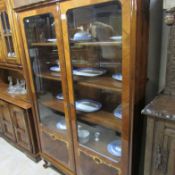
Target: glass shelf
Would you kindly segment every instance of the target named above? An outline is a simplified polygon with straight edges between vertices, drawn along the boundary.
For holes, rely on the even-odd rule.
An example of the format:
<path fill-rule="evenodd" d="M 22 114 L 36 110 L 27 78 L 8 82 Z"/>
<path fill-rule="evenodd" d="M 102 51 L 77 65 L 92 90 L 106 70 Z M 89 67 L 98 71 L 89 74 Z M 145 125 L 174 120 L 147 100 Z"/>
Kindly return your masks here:
<path fill-rule="evenodd" d="M 9 22 L 8 16 L 6 11 L 4 11 L 0 13 L 0 17 L 2 25 L 3 32 L 2 36 L 3 35 L 5 42 L 6 50 L 8 59 L 9 58 L 16 58 L 16 54 L 14 48 L 13 40 L 12 39 L 12 35 Z"/>

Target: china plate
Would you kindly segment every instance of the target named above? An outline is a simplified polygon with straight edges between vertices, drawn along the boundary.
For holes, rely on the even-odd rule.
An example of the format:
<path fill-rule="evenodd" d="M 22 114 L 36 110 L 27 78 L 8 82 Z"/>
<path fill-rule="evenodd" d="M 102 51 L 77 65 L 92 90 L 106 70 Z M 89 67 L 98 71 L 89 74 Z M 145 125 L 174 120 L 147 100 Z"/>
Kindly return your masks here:
<path fill-rule="evenodd" d="M 121 41 L 122 40 L 122 36 L 113 36 L 109 38 L 112 40 L 117 41 Z"/>
<path fill-rule="evenodd" d="M 84 100 L 80 100 L 76 101 L 76 110 L 83 112 L 93 112 L 97 111 L 101 109 L 102 105 L 101 103 L 91 100 L 87 99 L 82 99 Z"/>
<path fill-rule="evenodd" d="M 62 93 L 60 93 L 55 97 L 59 100 L 63 100 L 64 98 Z"/>
<path fill-rule="evenodd" d="M 66 124 L 64 119 L 61 119 L 56 125 L 57 129 L 64 130 L 68 129 L 66 128 Z"/>
<path fill-rule="evenodd" d="M 60 67 L 58 66 L 52 66 L 51 68 L 50 66 L 50 71 L 59 72 L 60 71 Z"/>
<path fill-rule="evenodd" d="M 122 110 L 121 105 L 118 105 L 116 109 L 115 107 L 114 114 L 114 116 L 120 119 L 122 119 Z"/>
<path fill-rule="evenodd" d="M 51 42 L 56 42 L 58 40 L 54 38 L 52 38 L 54 39 L 50 38 L 46 41 Z"/>
<path fill-rule="evenodd" d="M 117 74 L 113 74 L 112 77 L 114 79 L 120 81 L 122 81 L 123 78 L 121 73 L 115 73 Z"/>
<path fill-rule="evenodd" d="M 116 140 L 112 142 L 107 145 L 107 148 L 108 152 L 114 156 L 120 157 L 121 155 L 121 140 Z"/>
<path fill-rule="evenodd" d="M 73 70 L 73 74 L 76 75 L 80 76 L 93 77 L 102 75 L 106 73 L 106 70 L 105 69 L 91 68 L 81 68 L 79 69 Z"/>

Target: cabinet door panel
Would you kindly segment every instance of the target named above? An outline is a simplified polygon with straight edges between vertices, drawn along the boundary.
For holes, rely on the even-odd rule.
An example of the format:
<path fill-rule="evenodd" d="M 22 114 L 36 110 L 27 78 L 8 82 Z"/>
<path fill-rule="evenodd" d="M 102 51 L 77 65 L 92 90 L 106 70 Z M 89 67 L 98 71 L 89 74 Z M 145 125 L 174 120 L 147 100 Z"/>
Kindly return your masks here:
<path fill-rule="evenodd" d="M 27 124 L 27 116 L 26 111 L 18 107 L 11 105 L 10 108 L 12 117 L 14 122 L 15 130 L 17 141 L 18 144 L 22 147 L 30 151 L 31 151 L 32 148 L 30 142 L 30 137 Z"/>
<path fill-rule="evenodd" d="M 80 167 L 81 167 L 80 171 L 80 175 L 90 175 L 94 174 L 95 171 L 95 175 L 119 175 L 119 172 L 115 169 L 104 164 L 99 162 L 98 158 L 94 158 L 94 159 L 87 155 L 82 152 L 80 152 Z"/>
<path fill-rule="evenodd" d="M 168 128 L 165 129 L 164 145 L 163 143 L 164 150 L 163 161 L 162 165 L 163 167 L 162 171 L 163 169 L 163 174 L 166 175 L 174 175 L 175 173 L 175 167 L 174 169 L 175 163 L 175 130 Z"/>
<path fill-rule="evenodd" d="M 48 133 L 44 131 L 41 134 L 41 139 L 42 151 L 56 160 L 62 163 L 67 166 L 69 165 L 69 157 L 68 152 L 67 143 L 66 143 L 61 140 L 60 140 L 50 133 Z"/>
<path fill-rule="evenodd" d="M 2 115 L 2 122 L 4 130 L 4 135 L 8 137 L 10 139 L 14 141 L 16 141 L 16 140 L 13 124 L 12 119 L 10 113 L 8 104 L 6 102 L 0 101 L 0 108 Z"/>

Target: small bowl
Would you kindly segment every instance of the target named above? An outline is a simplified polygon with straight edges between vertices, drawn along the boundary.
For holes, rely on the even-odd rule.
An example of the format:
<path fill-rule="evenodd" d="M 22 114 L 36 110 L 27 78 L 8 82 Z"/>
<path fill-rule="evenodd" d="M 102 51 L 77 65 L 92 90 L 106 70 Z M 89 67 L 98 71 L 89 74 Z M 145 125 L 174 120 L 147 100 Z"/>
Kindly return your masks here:
<path fill-rule="evenodd" d="M 80 143 L 84 144 L 88 142 L 89 141 L 90 133 L 88 130 L 78 130 L 78 136 Z"/>

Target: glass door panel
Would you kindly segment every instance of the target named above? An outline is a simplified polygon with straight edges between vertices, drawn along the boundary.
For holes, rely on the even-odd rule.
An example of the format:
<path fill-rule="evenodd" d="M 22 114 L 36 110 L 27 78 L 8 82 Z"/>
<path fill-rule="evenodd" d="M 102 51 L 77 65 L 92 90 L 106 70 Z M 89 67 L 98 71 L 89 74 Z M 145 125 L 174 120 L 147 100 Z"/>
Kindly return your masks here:
<path fill-rule="evenodd" d="M 62 86 L 61 71 L 60 66 L 57 46 L 56 39 L 54 17 L 50 13 L 41 15 L 25 18 L 24 22 L 25 26 L 25 30 L 27 39 L 31 65 L 33 73 L 33 77 L 38 106 L 41 125 L 51 130 L 62 134 L 66 134 L 65 112 L 64 109 L 64 98 L 62 92 Z"/>
<path fill-rule="evenodd" d="M 77 132 L 79 145 L 86 148 L 94 151 L 102 156 L 106 157 L 115 161 L 119 161 L 122 152 L 121 145 L 121 125 L 122 119 L 121 102 L 122 80 L 122 43 L 121 4 L 117 1 L 110 1 L 110 2 L 77 8 L 69 10 L 67 14 L 70 47 L 72 67 L 72 72 L 74 83 L 74 94 L 77 122 Z"/>
<path fill-rule="evenodd" d="M 5 42 L 6 49 L 7 55 L 8 58 L 12 58 L 16 57 L 16 56 L 13 43 L 12 38 L 12 33 L 10 27 L 8 16 L 6 11 L 4 11 L 0 13 L 0 18 L 2 26 L 2 30 L 3 32 L 2 34 L 4 38 Z"/>

